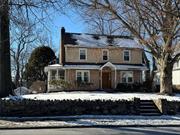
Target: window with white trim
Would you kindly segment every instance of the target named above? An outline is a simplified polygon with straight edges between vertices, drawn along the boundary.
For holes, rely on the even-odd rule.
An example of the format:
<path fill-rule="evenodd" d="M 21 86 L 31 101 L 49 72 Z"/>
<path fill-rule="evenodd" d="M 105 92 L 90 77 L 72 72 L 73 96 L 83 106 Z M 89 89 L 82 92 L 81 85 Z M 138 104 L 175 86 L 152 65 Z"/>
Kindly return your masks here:
<path fill-rule="evenodd" d="M 87 50 L 85 49 L 80 49 L 79 52 L 79 56 L 80 60 L 86 60 L 87 56 Z"/>
<path fill-rule="evenodd" d="M 58 70 L 58 79 L 60 79 L 64 80 L 65 78 L 65 70 Z"/>
<path fill-rule="evenodd" d="M 65 77 L 65 70 L 51 70 L 50 73 L 51 71 L 50 76 L 50 80 L 56 80 L 63 79 L 64 81 Z"/>
<path fill-rule="evenodd" d="M 124 60 L 125 61 L 130 61 L 130 51 L 128 50 L 124 50 L 123 54 Z"/>
<path fill-rule="evenodd" d="M 90 80 L 90 75 L 89 71 L 85 70 L 77 70 L 76 73 L 76 80 L 79 82 L 89 82 Z"/>
<path fill-rule="evenodd" d="M 51 76 L 50 80 L 55 80 L 57 75 L 57 70 L 51 70 Z"/>
<path fill-rule="evenodd" d="M 126 71 L 122 72 L 122 83 L 133 83 L 133 72 L 131 71 Z"/>
<path fill-rule="evenodd" d="M 104 61 L 108 60 L 108 50 L 103 50 L 102 55 L 103 55 L 103 59 Z"/>

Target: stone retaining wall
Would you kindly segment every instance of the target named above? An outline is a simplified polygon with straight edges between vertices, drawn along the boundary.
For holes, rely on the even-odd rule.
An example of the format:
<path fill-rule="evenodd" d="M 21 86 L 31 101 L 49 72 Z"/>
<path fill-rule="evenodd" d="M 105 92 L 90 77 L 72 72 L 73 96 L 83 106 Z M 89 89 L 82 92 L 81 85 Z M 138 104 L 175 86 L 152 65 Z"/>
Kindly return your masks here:
<path fill-rule="evenodd" d="M 81 100 L 60 100 L 62 101 L 56 100 L 50 100 L 46 101 L 38 100 L 30 100 L 25 99 L 16 101 L 12 100 L 0 100 L 0 116 L 41 116 L 70 115 L 86 115 L 90 114 L 103 115 L 123 115 L 136 114 L 138 113 L 137 100 L 131 101 L 115 101 L 109 100 L 105 101 L 99 100 L 92 101 L 88 100 L 83 101 Z"/>
<path fill-rule="evenodd" d="M 167 115 L 171 115 L 180 114 L 180 102 L 174 101 L 168 101 L 165 99 L 157 99 L 159 100 L 154 100 L 154 102 L 162 114 Z"/>

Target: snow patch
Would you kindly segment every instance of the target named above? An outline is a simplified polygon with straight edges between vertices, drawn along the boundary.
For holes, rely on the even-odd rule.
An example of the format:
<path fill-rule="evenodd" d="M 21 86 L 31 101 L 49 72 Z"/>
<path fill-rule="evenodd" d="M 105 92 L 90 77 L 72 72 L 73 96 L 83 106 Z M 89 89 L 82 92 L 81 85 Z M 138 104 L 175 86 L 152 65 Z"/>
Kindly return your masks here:
<path fill-rule="evenodd" d="M 113 46 L 117 47 L 134 48 L 138 48 L 142 49 L 143 47 L 143 46 L 139 44 L 136 40 L 126 38 L 114 37 L 112 39 L 112 43 L 109 42 L 108 40 L 109 40 L 107 36 L 99 36 L 98 35 L 99 39 L 95 39 L 93 36 L 93 35 L 86 34 L 82 34 L 78 35 L 76 34 L 71 35 L 74 36 L 71 38 L 77 39 L 76 43 L 81 47 L 101 47 L 99 48 L 104 47 Z"/>
<path fill-rule="evenodd" d="M 176 94 L 175 96 L 159 95 L 158 94 L 142 93 L 114 93 L 96 92 L 58 92 L 54 93 L 47 93 L 35 94 L 27 95 L 23 95 L 20 97 L 25 99 L 40 100 L 80 100 L 78 99 L 83 100 L 110 100 L 114 101 L 121 100 L 125 100 L 130 101 L 134 99 L 135 98 L 139 98 L 142 100 L 151 100 L 162 99 L 166 99 L 169 101 L 179 101 L 180 103 L 180 94 Z M 11 97 L 8 97 L 4 99 L 8 99 L 7 100 Z"/>

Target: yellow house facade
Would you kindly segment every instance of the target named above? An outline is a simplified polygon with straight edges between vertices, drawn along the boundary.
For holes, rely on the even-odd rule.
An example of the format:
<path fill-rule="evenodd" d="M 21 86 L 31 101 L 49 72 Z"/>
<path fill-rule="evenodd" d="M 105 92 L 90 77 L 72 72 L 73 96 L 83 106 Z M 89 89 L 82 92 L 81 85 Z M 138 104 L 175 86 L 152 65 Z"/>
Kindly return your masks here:
<path fill-rule="evenodd" d="M 61 30 L 61 36 L 60 59 L 59 64 L 50 65 L 44 68 L 48 75 L 48 82 L 54 79 L 58 80 L 59 79 L 63 79 L 71 85 L 66 89 L 73 90 L 82 90 L 111 89 L 115 89 L 118 83 L 143 83 L 143 71 L 148 70 L 144 63 L 143 54 L 143 49 L 142 45 L 140 45 L 133 39 L 129 37 L 123 36 L 98 35 L 94 34 L 72 33 L 66 32 L 63 27 Z M 48 90 L 50 91 L 55 88 L 48 83 Z"/>

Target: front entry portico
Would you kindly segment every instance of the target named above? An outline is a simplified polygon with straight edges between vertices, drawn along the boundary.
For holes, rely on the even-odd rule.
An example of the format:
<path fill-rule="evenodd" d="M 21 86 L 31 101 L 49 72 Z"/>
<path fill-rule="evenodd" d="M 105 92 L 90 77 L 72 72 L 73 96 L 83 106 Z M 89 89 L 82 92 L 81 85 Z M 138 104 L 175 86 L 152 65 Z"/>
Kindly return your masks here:
<path fill-rule="evenodd" d="M 108 62 L 107 63 L 103 65 L 100 69 L 101 75 L 101 88 L 104 89 L 111 89 L 115 88 L 116 84 L 116 69 L 115 65 L 111 64 L 113 63 Z"/>
<path fill-rule="evenodd" d="M 108 71 L 103 71 L 102 74 L 102 88 L 105 89 L 111 89 L 112 88 L 111 83 L 112 85 L 111 80 L 111 70 L 106 70 Z"/>

